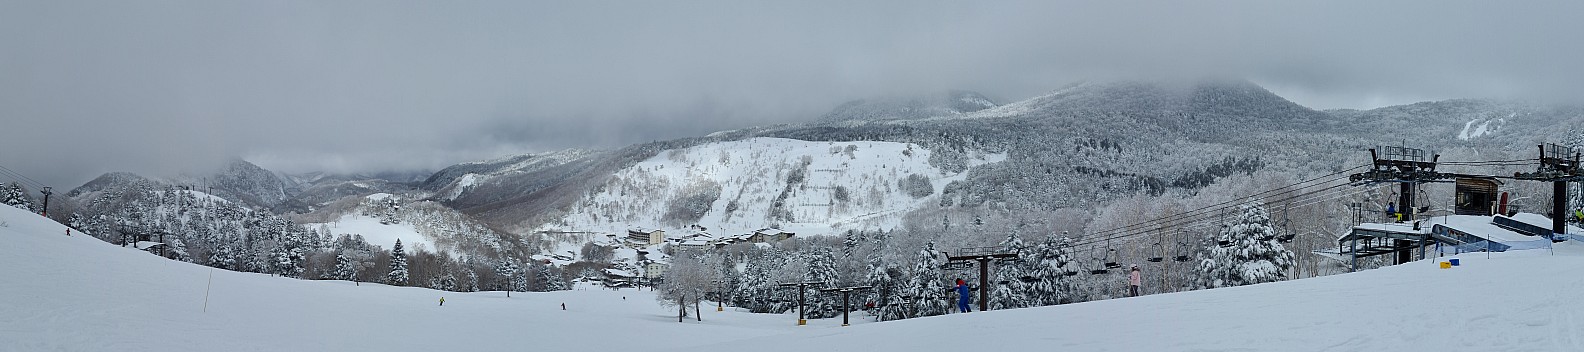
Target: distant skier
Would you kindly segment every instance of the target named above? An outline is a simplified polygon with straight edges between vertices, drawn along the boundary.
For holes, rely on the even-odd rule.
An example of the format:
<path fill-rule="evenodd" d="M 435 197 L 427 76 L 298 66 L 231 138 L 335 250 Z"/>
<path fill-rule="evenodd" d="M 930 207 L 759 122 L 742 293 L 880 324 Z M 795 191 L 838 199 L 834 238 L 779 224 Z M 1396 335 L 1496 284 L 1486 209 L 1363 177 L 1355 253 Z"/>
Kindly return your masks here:
<path fill-rule="evenodd" d="M 564 302 L 562 303 L 561 304 L 561 309 L 565 311 L 566 310 L 566 306 Z"/>
<path fill-rule="evenodd" d="M 970 307 L 970 288 L 962 278 L 957 279 L 955 288 L 959 296 L 958 301 L 958 307 L 960 311 L 964 313 L 973 311 Z"/>
<path fill-rule="evenodd" d="M 440 297 L 439 302 L 439 306 L 443 306 L 444 302 L 445 302 L 445 298 L 444 297 Z"/>
<path fill-rule="evenodd" d="M 1130 291 L 1130 297 L 1135 297 L 1139 296 L 1139 291 L 1141 283 L 1141 273 L 1139 268 L 1136 264 L 1131 267 L 1129 275 Z"/>

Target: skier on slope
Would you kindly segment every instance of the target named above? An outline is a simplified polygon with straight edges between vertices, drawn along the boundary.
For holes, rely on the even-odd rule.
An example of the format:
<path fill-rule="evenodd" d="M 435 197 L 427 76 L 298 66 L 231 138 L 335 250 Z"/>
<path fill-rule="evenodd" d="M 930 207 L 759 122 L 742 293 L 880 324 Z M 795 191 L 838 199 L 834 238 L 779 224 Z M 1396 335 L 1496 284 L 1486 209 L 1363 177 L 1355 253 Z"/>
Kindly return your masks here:
<path fill-rule="evenodd" d="M 1141 281 L 1141 273 L 1139 268 L 1136 264 L 1131 267 L 1129 275 L 1130 290 L 1129 297 L 1135 297 L 1139 296 Z"/>
<path fill-rule="evenodd" d="M 972 311 L 970 307 L 970 288 L 963 279 L 958 278 L 956 282 L 956 286 L 955 288 L 958 294 L 958 307 L 960 311 L 964 313 Z"/>

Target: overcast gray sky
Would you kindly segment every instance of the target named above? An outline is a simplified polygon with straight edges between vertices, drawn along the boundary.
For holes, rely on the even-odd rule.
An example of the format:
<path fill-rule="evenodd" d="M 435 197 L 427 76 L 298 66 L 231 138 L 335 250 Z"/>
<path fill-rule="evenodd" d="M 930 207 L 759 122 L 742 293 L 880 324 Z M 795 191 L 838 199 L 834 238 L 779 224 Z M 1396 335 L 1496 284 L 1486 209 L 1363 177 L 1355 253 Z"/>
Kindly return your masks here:
<path fill-rule="evenodd" d="M 0 1 L 0 164 L 61 188 L 72 188 L 106 171 L 125 170 L 159 175 L 202 169 L 230 157 L 243 157 L 277 170 L 346 172 L 432 168 L 511 153 L 569 147 L 609 147 L 750 126 L 812 119 L 845 100 L 951 89 L 977 90 L 1005 102 L 1032 97 L 1080 79 L 1145 73 L 1232 74 L 1249 78 L 1297 102 L 1315 108 L 1363 108 L 1458 97 L 1573 99 L 1584 89 L 1582 2 L 1431 1 L 1255 2 L 1172 1 L 1168 2 L 792 1 L 769 3 L 745 1 L 427 1 Z"/>

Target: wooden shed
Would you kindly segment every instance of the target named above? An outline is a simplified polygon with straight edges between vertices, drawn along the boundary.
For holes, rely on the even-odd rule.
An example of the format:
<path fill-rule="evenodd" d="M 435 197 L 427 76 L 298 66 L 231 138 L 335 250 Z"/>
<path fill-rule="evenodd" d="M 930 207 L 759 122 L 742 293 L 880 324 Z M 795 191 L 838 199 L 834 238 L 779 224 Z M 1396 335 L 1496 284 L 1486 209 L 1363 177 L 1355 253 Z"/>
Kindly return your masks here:
<path fill-rule="evenodd" d="M 1501 182 L 1493 178 L 1462 177 L 1455 180 L 1455 215 L 1473 215 L 1488 216 L 1494 214 L 1498 199 Z"/>

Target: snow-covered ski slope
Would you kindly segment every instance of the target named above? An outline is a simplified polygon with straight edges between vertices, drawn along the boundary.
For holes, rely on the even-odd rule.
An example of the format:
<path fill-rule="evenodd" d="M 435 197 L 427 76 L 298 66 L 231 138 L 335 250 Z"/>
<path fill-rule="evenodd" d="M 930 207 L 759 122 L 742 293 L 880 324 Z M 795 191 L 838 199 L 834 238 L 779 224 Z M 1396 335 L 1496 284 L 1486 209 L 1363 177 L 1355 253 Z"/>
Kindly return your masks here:
<path fill-rule="evenodd" d="M 1037 308 L 973 313 L 840 327 L 840 318 L 811 320 L 808 326 L 795 326 L 791 315 L 704 311 L 705 322 L 676 322 L 673 309 L 658 306 L 650 292 L 590 290 L 504 295 L 500 292 L 458 293 L 336 281 L 307 281 L 217 270 L 163 259 L 79 235 L 67 238 L 64 227 L 17 209 L 0 206 L 0 282 L 0 351 L 283 351 L 529 350 L 566 351 L 921 351 L 953 349 L 1031 351 L 1579 351 L 1584 349 L 1584 245 L 1563 243 L 1550 250 L 1461 255 L 1462 266 L 1444 270 L 1427 261 L 1343 275 L 1233 288 L 1158 295 Z"/>
<path fill-rule="evenodd" d="M 888 229 L 896 227 L 904 214 L 935 200 L 948 183 L 965 178 L 965 172 L 948 172 L 929 164 L 933 152 L 918 145 L 890 142 L 818 142 L 779 138 L 754 138 L 714 143 L 667 151 L 615 173 L 609 181 L 576 203 L 565 217 L 538 230 L 623 233 L 630 227 L 658 228 L 673 232 L 694 224 L 706 226 L 715 235 L 738 235 L 774 225 L 801 235 L 833 234 L 848 229 Z M 902 190 L 898 182 L 912 175 L 928 179 L 931 196 L 915 197 Z M 706 202 L 695 207 L 697 220 L 688 222 L 666 221 L 681 208 L 676 204 L 694 199 Z M 1005 160 L 1005 155 L 970 152 L 965 165 L 972 166 Z"/>

